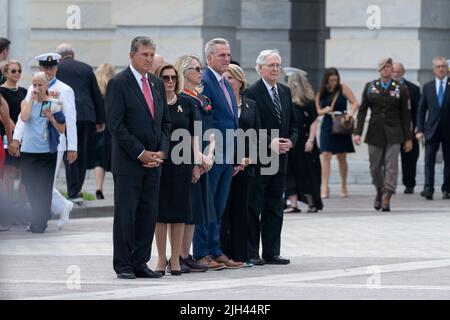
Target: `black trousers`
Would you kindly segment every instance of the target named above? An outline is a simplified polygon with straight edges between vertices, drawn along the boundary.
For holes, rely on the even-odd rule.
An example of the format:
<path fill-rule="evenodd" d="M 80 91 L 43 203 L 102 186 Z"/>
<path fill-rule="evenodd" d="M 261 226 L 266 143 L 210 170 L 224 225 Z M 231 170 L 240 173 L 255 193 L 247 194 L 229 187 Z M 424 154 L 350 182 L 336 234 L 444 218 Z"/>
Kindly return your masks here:
<path fill-rule="evenodd" d="M 424 190 L 433 193 L 434 191 L 434 182 L 435 170 L 436 154 L 439 149 L 439 146 L 442 145 L 443 158 L 444 162 L 444 178 L 443 183 L 441 188 L 442 192 L 450 192 L 450 142 L 444 140 L 441 134 L 440 126 L 439 126 L 432 138 L 425 142 L 425 181 Z"/>
<path fill-rule="evenodd" d="M 227 206 L 221 220 L 221 249 L 223 253 L 233 260 L 238 261 L 245 262 L 249 260 L 248 253 L 248 234 L 249 230 L 248 213 L 248 203 L 250 187 L 250 181 L 252 177 L 244 173 L 240 173 L 233 178 Z"/>
<path fill-rule="evenodd" d="M 401 152 L 402 174 L 402 181 L 404 186 L 408 188 L 414 188 L 416 184 L 416 171 L 417 163 L 419 156 L 420 149 L 419 144 L 416 138 L 413 138 L 413 147 L 411 151 L 407 153 L 403 149 L 403 144 L 401 147 Z"/>
<path fill-rule="evenodd" d="M 158 207 L 159 183 L 159 176 L 147 174 L 143 176 L 128 176 L 114 175 L 114 212 L 113 235 L 113 266 L 116 273 L 125 272 L 132 272 L 135 268 L 140 268 L 150 260 Z"/>
<path fill-rule="evenodd" d="M 21 163 L 22 177 L 30 203 L 32 211 L 30 230 L 34 233 L 41 233 L 45 231 L 47 227 L 47 223 L 50 218 L 50 211 L 52 198 L 53 184 L 55 170 L 57 158 L 57 153 L 40 153 L 35 154 L 21 152 Z"/>
<path fill-rule="evenodd" d="M 283 221 L 283 195 L 285 180 L 285 173 L 277 173 L 276 175 L 270 176 L 264 176 L 258 175 L 253 178 L 250 188 L 249 205 L 249 237 L 248 250 L 249 258 L 255 258 L 259 257 L 259 250 L 260 238 L 262 241 L 262 257 L 266 258 L 280 255 L 281 232 Z"/>
<path fill-rule="evenodd" d="M 90 144 L 95 144 L 94 136 L 95 130 L 95 124 L 87 121 L 77 121 L 77 140 L 78 155 L 77 159 L 73 164 L 69 164 L 66 157 L 64 157 L 64 161 L 66 174 L 66 179 L 69 198 L 76 198 L 81 191 L 84 183 L 88 162 L 88 157 L 90 148 Z"/>

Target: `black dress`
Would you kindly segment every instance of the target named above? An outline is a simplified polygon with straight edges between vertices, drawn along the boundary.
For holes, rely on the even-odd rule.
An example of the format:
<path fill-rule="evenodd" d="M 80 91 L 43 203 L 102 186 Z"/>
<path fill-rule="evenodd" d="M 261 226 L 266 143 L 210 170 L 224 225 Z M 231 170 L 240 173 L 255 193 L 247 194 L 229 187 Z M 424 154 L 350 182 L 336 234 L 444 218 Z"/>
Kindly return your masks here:
<path fill-rule="evenodd" d="M 216 222 L 216 217 L 214 203 L 210 184 L 209 173 L 204 173 L 196 184 L 191 183 L 193 218 L 186 224 L 195 225 L 204 225 L 209 223 Z M 195 96 L 191 93 L 186 93 L 184 92 L 179 95 L 189 98 L 194 105 L 202 125 L 202 135 L 204 135 L 206 131 L 213 128 L 213 116 L 209 99 L 203 95 Z M 209 144 L 209 137 L 200 137 L 203 151 Z"/>
<path fill-rule="evenodd" d="M 320 196 L 321 182 L 321 167 L 319 154 L 319 150 L 315 141 L 312 152 L 305 152 L 305 145 L 309 137 L 310 127 L 317 117 L 317 113 L 314 102 L 310 102 L 306 106 L 302 107 L 295 104 L 294 110 L 298 120 L 298 139 L 293 149 L 288 152 L 288 165 L 285 196 L 297 195 L 300 201 L 307 203 L 305 195 L 308 194 L 312 195 L 314 206 L 320 210 L 324 207 Z"/>
<path fill-rule="evenodd" d="M 18 118 L 21 111 L 21 103 L 25 98 L 27 94 L 27 89 L 19 86 L 17 90 L 13 90 L 5 87 L 0 87 L 0 92 L 8 104 L 9 108 L 9 113 L 10 117 L 14 123 L 17 123 Z M 9 165 L 18 168 L 20 163 L 20 158 L 12 157 L 6 151 L 6 156 L 5 165 Z M 5 129 L 2 123 L 0 121 L 0 132 L 2 139 L 5 134 Z"/>
<path fill-rule="evenodd" d="M 180 138 L 175 141 L 171 141 L 168 155 L 162 166 L 159 194 L 159 208 L 157 218 L 157 222 L 164 223 L 185 223 L 192 220 L 192 206 L 191 185 L 193 165 L 191 143 L 189 140 L 189 157 L 185 163 L 184 159 L 181 164 L 174 164 L 175 158 L 171 155 L 173 148 L 179 143 L 184 141 Z M 171 129 L 172 133 L 178 129 L 183 129 L 189 131 L 191 138 L 194 134 L 194 124 L 198 117 L 196 113 L 195 107 L 189 99 L 182 95 L 178 95 L 175 104 L 168 106 L 171 119 Z M 182 150 L 179 155 L 184 158 L 184 154 Z"/>
<path fill-rule="evenodd" d="M 332 133 L 332 118 L 330 114 L 326 114 L 323 119 L 321 127 L 320 140 L 320 148 L 321 152 L 330 152 L 334 154 L 341 153 L 351 153 L 355 152 L 353 144 L 351 135 L 338 135 Z M 347 99 L 341 90 L 336 101 L 333 111 L 338 111 L 346 113 L 347 109 Z M 327 92 L 321 99 L 320 104 L 321 108 L 325 108 L 326 106 L 330 106 L 334 97 L 335 93 Z"/>

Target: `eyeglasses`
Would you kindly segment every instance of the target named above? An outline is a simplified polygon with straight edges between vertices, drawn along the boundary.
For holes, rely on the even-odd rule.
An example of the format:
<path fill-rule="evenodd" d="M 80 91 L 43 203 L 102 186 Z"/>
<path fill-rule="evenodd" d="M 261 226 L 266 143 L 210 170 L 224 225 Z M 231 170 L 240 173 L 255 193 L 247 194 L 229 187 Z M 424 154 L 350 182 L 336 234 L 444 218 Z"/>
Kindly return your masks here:
<path fill-rule="evenodd" d="M 164 75 L 161 77 L 163 81 L 167 82 L 171 81 L 176 82 L 178 80 L 178 76 L 176 75 L 171 76 L 167 75 Z"/>
<path fill-rule="evenodd" d="M 203 71 L 203 69 L 201 67 L 197 66 L 198 67 L 192 67 L 186 69 L 188 70 L 192 70 L 190 69 L 197 71 L 199 73 Z"/>
<path fill-rule="evenodd" d="M 266 64 L 262 64 L 265 66 L 271 69 L 281 69 L 282 67 L 282 65 L 280 64 L 272 64 L 268 65 Z"/>
<path fill-rule="evenodd" d="M 436 65 L 435 68 L 446 68 L 449 66 L 445 65 Z"/>
<path fill-rule="evenodd" d="M 20 69 L 12 69 L 9 71 L 13 74 L 15 74 L 17 71 L 20 75 L 22 72 L 22 70 Z"/>

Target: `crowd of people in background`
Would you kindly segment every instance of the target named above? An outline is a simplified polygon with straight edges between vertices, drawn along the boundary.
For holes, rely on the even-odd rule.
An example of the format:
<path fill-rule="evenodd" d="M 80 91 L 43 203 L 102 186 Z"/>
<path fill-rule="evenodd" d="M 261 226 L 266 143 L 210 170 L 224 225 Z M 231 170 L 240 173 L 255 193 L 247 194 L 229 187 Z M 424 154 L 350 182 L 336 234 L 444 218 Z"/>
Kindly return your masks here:
<path fill-rule="evenodd" d="M 355 152 L 354 144 L 360 145 L 369 109 L 370 115 L 365 141 L 368 145 L 371 178 L 375 189 L 374 210 L 391 211 L 391 196 L 396 193 L 400 154 L 405 194 L 414 194 L 416 170 L 421 141 L 425 144 L 425 184 L 420 196 L 433 200 L 436 153 L 442 144 L 444 166 L 443 199 L 450 199 L 450 84 L 447 59 L 438 56 L 431 62 L 435 78 L 420 88 L 404 78 L 405 66 L 387 57 L 378 62 L 379 78 L 366 83 L 359 102 L 336 68 L 326 68 L 319 89 L 315 92 L 304 69 L 286 68 L 286 84 L 281 83 L 282 58 L 278 50 L 261 50 L 256 59 L 255 68 L 261 79 L 250 85 L 243 68 L 231 58 L 231 47 L 226 39 L 214 38 L 205 45 L 205 63 L 195 54 L 182 55 L 170 64 L 156 52 L 156 44 L 147 36 L 132 39 L 129 66 L 117 74 L 114 66 L 105 62 L 95 70 L 89 65 L 75 59 L 75 50 L 70 44 L 62 43 L 52 52 L 38 55 L 39 71 L 33 75 L 31 86 L 27 89 L 20 86 L 22 63 L 8 58 L 10 41 L 0 37 L 0 129 L 4 147 L 0 148 L 0 230 L 5 231 L 13 224 L 25 224 L 30 232 L 43 233 L 52 214 L 61 217 L 57 226 L 61 229 L 67 224 L 74 205 L 83 202 L 82 190 L 88 168 L 95 170 L 97 200 L 104 200 L 105 173 L 111 170 L 114 182 L 113 268 L 120 279 L 151 278 L 211 270 L 232 269 L 267 264 L 287 265 L 291 261 L 281 255 L 281 237 L 284 215 L 301 212 L 300 203 L 306 203 L 308 214 L 325 209 L 322 199 L 330 198 L 329 182 L 332 156 L 336 155 L 341 181 L 340 197 L 348 197 L 347 179 L 348 171 L 347 154 Z M 64 197 L 56 187 L 56 178 L 64 161 L 68 195 Z M 258 157 L 262 149 L 278 160 L 276 172 L 266 173 L 268 165 Z M 159 257 L 154 271 L 148 268 L 154 238 Z M 172 156 L 182 142 L 189 146 L 177 155 L 189 161 L 178 162 Z M 244 154 L 236 153 L 237 141 L 244 141 Z M 266 133 L 253 137 L 239 134 L 250 131 Z M 226 139 L 229 130 L 236 133 L 237 139 Z M 189 133 L 183 137 L 176 134 L 180 130 Z M 258 154 L 250 152 L 256 145 Z M 166 257 L 168 244 L 171 256 Z M 195 127 L 201 123 L 200 133 Z"/>

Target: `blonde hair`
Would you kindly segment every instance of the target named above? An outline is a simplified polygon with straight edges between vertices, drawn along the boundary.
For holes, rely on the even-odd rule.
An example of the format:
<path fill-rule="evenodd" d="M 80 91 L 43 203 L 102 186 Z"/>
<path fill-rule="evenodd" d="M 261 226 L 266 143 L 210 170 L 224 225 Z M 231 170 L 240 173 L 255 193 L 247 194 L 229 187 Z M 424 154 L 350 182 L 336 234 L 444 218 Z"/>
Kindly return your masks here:
<path fill-rule="evenodd" d="M 197 55 L 191 54 L 189 55 L 185 55 L 181 56 L 175 61 L 174 66 L 178 72 L 178 83 L 181 91 L 182 89 L 183 91 L 185 82 L 184 78 L 184 74 L 191 66 L 193 61 L 197 61 L 200 65 L 201 67 L 201 62 L 199 57 Z"/>
<path fill-rule="evenodd" d="M 239 89 L 240 92 L 244 91 L 248 86 L 248 84 L 245 73 L 241 67 L 235 64 L 230 64 L 228 68 L 228 70 L 234 78 L 242 83 Z"/>
<path fill-rule="evenodd" d="M 17 60 L 4 60 L 6 61 L 1 62 L 0 66 L 0 70 L 3 75 L 8 71 L 10 65 L 14 64 L 18 65 L 21 70 L 22 68 L 21 63 Z"/>
<path fill-rule="evenodd" d="M 45 72 L 39 71 L 35 73 L 34 73 L 32 77 L 32 80 L 42 80 L 48 88 L 49 80 Z"/>
<path fill-rule="evenodd" d="M 306 72 L 296 72 L 289 76 L 287 83 L 291 90 L 292 101 L 296 104 L 300 106 L 304 106 L 315 99 L 314 92 L 310 83 L 306 76 Z"/>
<path fill-rule="evenodd" d="M 102 97 L 103 96 L 105 96 L 106 92 L 106 88 L 109 81 L 110 80 L 114 77 L 115 73 L 115 69 L 114 68 L 111 64 L 107 63 L 103 63 L 96 68 L 95 74 Z"/>

